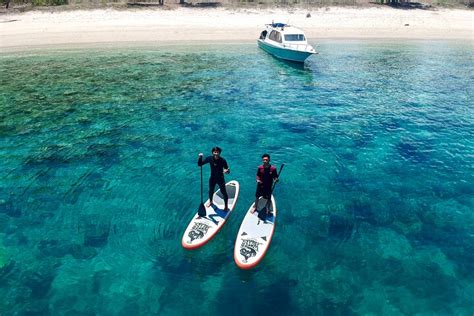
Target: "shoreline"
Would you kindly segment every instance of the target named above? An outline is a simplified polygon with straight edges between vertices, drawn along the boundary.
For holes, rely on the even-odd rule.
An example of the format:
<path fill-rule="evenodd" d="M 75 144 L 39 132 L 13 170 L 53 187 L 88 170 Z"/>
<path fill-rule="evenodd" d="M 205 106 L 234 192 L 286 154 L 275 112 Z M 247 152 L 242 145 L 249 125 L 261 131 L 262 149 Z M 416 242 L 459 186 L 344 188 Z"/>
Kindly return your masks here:
<path fill-rule="evenodd" d="M 416 10 L 403 10 L 384 7 L 350 8 L 342 7 L 331 7 L 327 8 L 297 9 L 273 9 L 179 8 L 170 10 L 150 9 L 130 9 L 124 10 L 104 9 L 78 10 L 53 12 L 35 11 L 0 15 L 0 50 L 27 50 L 32 47 L 97 44 L 102 43 L 176 43 L 185 44 L 189 42 L 243 42 L 255 40 L 265 24 L 273 20 L 288 23 L 303 29 L 310 41 L 329 39 L 416 40 L 451 40 L 474 41 L 473 23 L 474 11 L 458 9 Z"/>

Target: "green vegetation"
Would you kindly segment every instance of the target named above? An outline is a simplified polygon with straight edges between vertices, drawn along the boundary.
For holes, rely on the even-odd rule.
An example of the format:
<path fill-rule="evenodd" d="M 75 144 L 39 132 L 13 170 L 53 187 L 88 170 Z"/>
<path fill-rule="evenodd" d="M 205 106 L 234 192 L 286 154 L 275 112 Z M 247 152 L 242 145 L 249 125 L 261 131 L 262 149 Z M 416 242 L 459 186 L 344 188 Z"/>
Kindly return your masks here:
<path fill-rule="evenodd" d="M 145 7 L 154 6 L 179 7 L 180 5 L 206 7 L 215 7 L 219 6 L 230 7 L 273 7 L 277 6 L 282 7 L 317 7 L 340 6 L 356 6 L 360 7 L 376 5 L 387 5 L 397 7 L 403 7 L 415 9 L 426 9 L 434 6 L 447 7 L 474 7 L 474 0 L 424 0 L 419 2 L 407 0 L 0 0 L 0 4 L 7 8 L 24 8 L 35 7 L 60 6 L 71 9 L 80 8 L 115 7 L 126 7 L 130 5 L 141 6 Z"/>
<path fill-rule="evenodd" d="M 68 4 L 68 0 L 31 0 L 31 4 L 34 6 L 53 6 L 64 5 Z"/>

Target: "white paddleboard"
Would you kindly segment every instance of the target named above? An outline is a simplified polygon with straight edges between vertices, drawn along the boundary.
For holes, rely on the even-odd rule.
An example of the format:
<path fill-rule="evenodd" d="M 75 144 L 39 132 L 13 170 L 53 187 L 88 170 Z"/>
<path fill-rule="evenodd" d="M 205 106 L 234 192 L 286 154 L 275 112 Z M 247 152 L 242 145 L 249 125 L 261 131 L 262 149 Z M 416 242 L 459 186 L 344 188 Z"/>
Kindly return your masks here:
<path fill-rule="evenodd" d="M 250 269 L 256 266 L 264 257 L 270 245 L 274 231 L 275 223 L 277 212 L 275 201 L 272 194 L 269 206 L 270 212 L 267 216 L 265 222 L 258 217 L 258 211 L 252 212 L 255 203 L 253 203 L 247 212 L 243 220 L 237 235 L 234 251 L 234 260 L 238 267 L 242 269 Z M 260 197 L 258 207 L 260 209 L 264 208 L 267 203 L 267 199 Z"/>
<path fill-rule="evenodd" d="M 182 246 L 187 249 L 194 249 L 202 246 L 215 236 L 220 229 L 221 229 L 232 212 L 238 199 L 240 188 L 239 183 L 234 180 L 226 183 L 226 190 L 228 194 L 228 205 L 229 211 L 224 211 L 224 206 L 225 206 L 222 194 L 220 188 L 213 196 L 213 206 L 207 207 L 209 199 L 204 203 L 206 210 L 206 217 L 199 217 L 197 211 L 185 231 L 182 240 Z"/>

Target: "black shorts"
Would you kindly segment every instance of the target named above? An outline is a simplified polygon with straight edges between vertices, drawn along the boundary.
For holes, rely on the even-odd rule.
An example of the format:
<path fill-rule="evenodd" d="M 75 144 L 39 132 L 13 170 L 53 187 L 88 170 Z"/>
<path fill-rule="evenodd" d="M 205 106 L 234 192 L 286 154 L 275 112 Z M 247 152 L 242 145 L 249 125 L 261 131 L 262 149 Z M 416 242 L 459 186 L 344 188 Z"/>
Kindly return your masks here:
<path fill-rule="evenodd" d="M 258 184 L 257 187 L 255 197 L 256 195 L 256 198 L 262 197 L 266 199 L 269 199 L 271 195 L 271 186 L 265 186 L 262 184 Z"/>

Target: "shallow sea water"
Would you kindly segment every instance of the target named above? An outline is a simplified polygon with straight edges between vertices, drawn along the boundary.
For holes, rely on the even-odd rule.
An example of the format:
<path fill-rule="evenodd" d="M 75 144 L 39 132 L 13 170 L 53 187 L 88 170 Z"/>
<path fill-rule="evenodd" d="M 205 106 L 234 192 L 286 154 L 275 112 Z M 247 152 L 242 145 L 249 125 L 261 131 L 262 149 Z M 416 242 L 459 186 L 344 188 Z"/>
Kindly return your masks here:
<path fill-rule="evenodd" d="M 0 315 L 246 315 L 472 315 L 474 303 L 474 118 L 473 101 L 474 71 L 472 43 L 432 41 L 382 42 L 356 41 L 322 41 L 304 69 L 278 61 L 249 43 L 187 46 L 164 46 L 63 48 L 0 54 L 0 298 Z M 184 251 L 180 239 L 200 200 L 198 152 L 208 153 L 217 144 L 233 170 L 226 178 L 240 181 L 241 193 L 235 211 L 219 234 L 199 251 Z M 273 242 L 263 262 L 252 271 L 240 271 L 233 261 L 233 247 L 239 225 L 254 197 L 256 168 L 267 151 L 274 165 L 286 164 L 275 193 L 279 215 Z"/>

